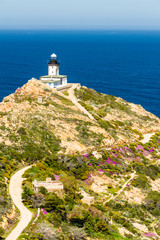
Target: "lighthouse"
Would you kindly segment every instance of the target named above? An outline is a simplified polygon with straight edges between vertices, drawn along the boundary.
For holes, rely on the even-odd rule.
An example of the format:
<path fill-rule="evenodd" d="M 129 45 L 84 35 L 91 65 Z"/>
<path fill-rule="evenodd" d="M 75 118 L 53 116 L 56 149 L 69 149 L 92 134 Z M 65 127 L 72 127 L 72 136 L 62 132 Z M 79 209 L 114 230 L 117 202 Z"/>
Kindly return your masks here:
<path fill-rule="evenodd" d="M 51 56 L 50 62 L 48 64 L 48 75 L 52 75 L 51 76 L 55 75 L 59 75 L 59 62 L 57 60 L 57 55 L 53 53 Z"/>
<path fill-rule="evenodd" d="M 57 59 L 57 55 L 54 53 L 50 56 L 50 60 L 48 64 L 48 75 L 42 76 L 40 77 L 40 81 L 41 81 L 46 84 L 52 88 L 62 88 L 66 86 L 67 84 L 67 76 L 65 75 L 60 75 L 59 72 L 59 63 Z"/>

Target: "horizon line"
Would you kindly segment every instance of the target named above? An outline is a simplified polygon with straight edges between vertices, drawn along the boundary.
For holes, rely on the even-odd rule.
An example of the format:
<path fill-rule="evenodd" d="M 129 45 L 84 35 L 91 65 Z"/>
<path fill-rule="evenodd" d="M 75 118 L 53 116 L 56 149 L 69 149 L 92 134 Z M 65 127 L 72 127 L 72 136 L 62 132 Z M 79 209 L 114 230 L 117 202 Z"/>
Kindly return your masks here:
<path fill-rule="evenodd" d="M 91 31 L 89 32 L 94 31 L 160 31 L 160 28 L 155 29 L 151 28 L 145 28 L 147 29 L 143 28 L 144 29 L 138 28 L 100 28 L 102 29 L 96 28 L 77 28 L 79 29 L 75 28 L 0 28 L 0 31 L 67 31 L 65 32 L 70 31 Z"/>

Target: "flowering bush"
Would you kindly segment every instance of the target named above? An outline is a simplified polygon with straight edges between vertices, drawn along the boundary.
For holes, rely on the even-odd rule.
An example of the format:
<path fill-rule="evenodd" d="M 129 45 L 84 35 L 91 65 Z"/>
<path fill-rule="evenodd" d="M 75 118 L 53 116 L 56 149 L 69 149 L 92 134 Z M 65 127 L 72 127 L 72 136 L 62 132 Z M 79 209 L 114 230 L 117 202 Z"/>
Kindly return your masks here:
<path fill-rule="evenodd" d="M 150 237 L 154 237 L 158 236 L 154 233 L 150 232 L 151 233 L 144 233 L 145 236 Z"/>

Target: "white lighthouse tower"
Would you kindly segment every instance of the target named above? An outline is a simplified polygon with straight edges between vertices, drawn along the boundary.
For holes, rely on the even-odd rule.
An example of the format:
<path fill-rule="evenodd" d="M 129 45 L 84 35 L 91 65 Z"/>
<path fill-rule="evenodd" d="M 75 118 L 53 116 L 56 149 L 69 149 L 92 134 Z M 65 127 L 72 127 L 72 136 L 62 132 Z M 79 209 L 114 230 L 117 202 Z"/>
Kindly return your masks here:
<path fill-rule="evenodd" d="M 48 75 L 42 76 L 40 78 L 41 81 L 46 84 L 52 88 L 58 88 L 62 87 L 62 88 L 66 86 L 67 84 L 67 76 L 65 75 L 59 75 L 59 62 L 57 60 L 57 55 L 53 53 L 51 56 L 50 61 L 48 64 Z"/>
<path fill-rule="evenodd" d="M 53 53 L 51 56 L 50 62 L 48 64 L 48 75 L 52 76 L 59 75 L 59 64 L 57 60 L 57 55 Z"/>

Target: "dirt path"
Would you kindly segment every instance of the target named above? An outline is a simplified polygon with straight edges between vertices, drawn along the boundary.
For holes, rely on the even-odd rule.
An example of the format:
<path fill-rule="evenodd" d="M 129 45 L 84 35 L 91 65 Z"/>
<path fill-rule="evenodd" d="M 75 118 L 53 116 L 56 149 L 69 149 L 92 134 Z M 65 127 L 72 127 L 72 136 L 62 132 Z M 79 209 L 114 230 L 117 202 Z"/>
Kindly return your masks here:
<path fill-rule="evenodd" d="M 144 144 L 150 141 L 150 138 L 156 133 L 147 133 L 149 134 L 145 134 L 143 135 L 144 139 L 140 141 L 140 142 Z"/>
<path fill-rule="evenodd" d="M 91 120 L 95 120 L 93 116 L 82 106 L 78 103 L 77 99 L 74 94 L 74 89 L 77 88 L 78 84 L 73 84 L 72 86 L 68 91 L 70 100 L 71 100 L 73 104 L 77 106 L 81 111 L 87 115 L 88 115 L 88 116 Z"/>
<path fill-rule="evenodd" d="M 104 205 L 111 200 L 113 200 L 117 198 L 121 193 L 121 191 L 122 193 L 124 189 L 131 180 L 132 179 L 135 177 L 136 173 L 136 171 L 134 171 L 131 175 L 129 179 L 125 182 L 121 189 L 117 192 L 117 195 L 113 196 L 115 195 L 113 195 L 103 203 Z"/>
<path fill-rule="evenodd" d="M 21 196 L 22 192 L 22 190 L 21 186 L 24 179 L 23 180 L 22 176 L 26 170 L 30 168 L 32 166 L 30 166 L 22 169 L 15 173 L 11 178 L 9 188 L 9 192 L 14 204 L 15 204 L 20 211 L 21 217 L 20 215 L 20 220 L 16 227 L 13 230 L 8 236 L 6 239 L 7 240 L 16 240 L 32 219 L 32 213 L 23 205 Z"/>

